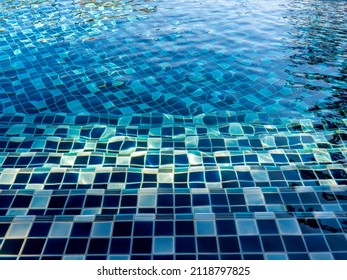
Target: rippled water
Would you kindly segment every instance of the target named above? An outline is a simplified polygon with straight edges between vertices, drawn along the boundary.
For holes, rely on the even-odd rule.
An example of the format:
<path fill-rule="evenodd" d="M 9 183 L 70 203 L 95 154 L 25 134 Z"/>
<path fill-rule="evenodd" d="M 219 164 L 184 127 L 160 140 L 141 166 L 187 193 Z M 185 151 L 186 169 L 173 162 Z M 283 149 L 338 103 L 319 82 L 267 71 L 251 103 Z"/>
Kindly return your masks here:
<path fill-rule="evenodd" d="M 288 1 L 284 0 L 266 1 L 107 1 L 64 1 L 7 1 L 1 8 L 0 56 L 1 74 L 0 89 L 3 96 L 7 95 L 6 102 L 1 100 L 1 113 L 64 112 L 68 113 L 83 112 L 119 115 L 123 114 L 155 112 L 185 116 L 203 114 L 233 112 L 286 112 L 290 110 L 302 113 L 310 109 L 329 108 L 344 98 L 346 91 L 346 1 Z"/>
<path fill-rule="evenodd" d="M 199 0 L 155 1 L 0 0 L 0 259 L 347 259 L 347 19 L 347 1 L 321 0 Z"/>

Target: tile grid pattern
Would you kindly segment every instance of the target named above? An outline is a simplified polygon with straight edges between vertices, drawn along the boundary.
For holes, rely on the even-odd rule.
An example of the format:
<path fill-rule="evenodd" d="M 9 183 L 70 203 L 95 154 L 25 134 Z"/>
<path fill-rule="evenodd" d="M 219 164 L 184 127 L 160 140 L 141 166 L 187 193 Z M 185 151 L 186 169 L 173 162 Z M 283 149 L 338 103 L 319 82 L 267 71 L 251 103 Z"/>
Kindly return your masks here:
<path fill-rule="evenodd" d="M 344 1 L 330 5 L 319 3 L 328 16 L 318 15 L 334 27 L 334 33 L 324 25 L 307 27 L 307 17 L 316 16 L 303 1 L 282 5 L 259 1 L 256 6 L 252 2 L 215 1 L 213 10 L 193 1 L 108 1 L 67 1 L 41 0 L 34 3 L 27 1 L 7 1 L 0 9 L 4 17 L 0 29 L 0 259 L 338 259 L 347 259 L 347 137 L 345 101 L 336 97 L 345 94 L 345 38 Z M 314 38 L 309 42 L 316 54 L 305 53 L 306 38 Z M 269 15 L 276 15 L 276 27 Z M 247 27 L 250 22 L 257 22 L 257 26 Z"/>
<path fill-rule="evenodd" d="M 3 150 L 0 192 L 0 222 L 1 258 L 8 259 L 248 259 L 346 259 L 347 207 L 346 171 L 343 133 L 338 140 L 323 137 L 330 132 L 311 127 L 310 133 L 305 132 L 303 120 L 297 129 L 289 130 L 293 125 L 275 125 L 229 122 L 227 133 L 221 134 L 218 129 L 224 124 L 197 124 L 196 120 L 188 121 L 195 130 L 180 126 L 144 124 L 148 129 L 143 137 L 145 145 L 139 145 L 141 137 L 116 135 L 119 122 L 115 125 L 65 126 L 56 140 L 56 152 L 47 151 L 47 142 L 43 141 L 35 146 L 36 151 L 17 147 L 21 152 L 4 150 L 10 148 L 10 139 L 21 136 L 9 136 L 3 131 L 3 136 L 9 143 Z M 68 130 L 77 132 L 75 138 L 90 147 L 91 151 L 73 150 L 72 144 L 62 151 L 65 139 L 71 139 Z M 129 130 L 130 121 L 140 131 L 144 125 L 139 116 L 136 123 L 130 118 L 124 128 Z M 60 129 L 46 123 L 40 133 L 46 137 L 45 131 L 56 133 Z M 259 145 L 240 145 L 242 140 L 253 136 Z M 159 128 L 155 136 L 149 132 L 154 128 Z M 225 137 L 214 138 L 213 131 Z M 165 148 L 165 141 L 173 143 L 171 147 Z M 206 129 L 202 134 L 197 132 L 199 127 Z M 176 136 L 184 145 L 177 146 Z M 85 138 L 81 137 L 82 130 L 87 130 Z M 12 130 L 14 134 L 17 126 L 8 126 Z M 231 146 L 227 144 L 228 140 L 236 142 Z M 189 137 L 196 137 L 195 141 L 188 141 Z M 18 133 L 25 131 L 26 123 Z M 104 138 L 105 144 L 97 149 Z M 21 137 L 31 137 L 30 132 Z M 291 120 L 295 125 L 301 121 Z M 120 141 L 111 142 L 116 137 Z M 323 151 L 319 145 L 327 147 Z M 136 144 L 129 144 L 133 139 Z"/>

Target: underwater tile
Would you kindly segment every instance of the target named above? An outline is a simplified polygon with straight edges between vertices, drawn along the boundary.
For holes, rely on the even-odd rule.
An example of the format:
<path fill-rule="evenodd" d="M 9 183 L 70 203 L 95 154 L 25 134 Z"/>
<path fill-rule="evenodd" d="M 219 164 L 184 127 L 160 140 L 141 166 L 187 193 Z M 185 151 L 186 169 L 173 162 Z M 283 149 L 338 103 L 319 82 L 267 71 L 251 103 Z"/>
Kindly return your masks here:
<path fill-rule="evenodd" d="M 282 234 L 291 234 L 295 235 L 297 234 L 301 234 L 301 232 L 296 220 L 294 219 L 279 219 L 277 220 L 279 232 Z"/>
<path fill-rule="evenodd" d="M 300 29 L 300 24 L 313 15 L 306 2 L 288 3 L 289 11 L 261 0 L 254 13 L 247 14 L 249 24 L 243 25 L 237 20 L 247 7 L 215 3 L 213 10 L 205 3 L 199 3 L 199 15 L 209 22 L 211 28 L 207 30 L 203 21 L 194 25 L 194 35 L 190 30 L 198 8 L 194 1 L 164 2 L 128 3 L 117 1 L 117 7 L 98 1 L 84 4 L 65 1 L 63 5 L 52 6 L 48 1 L 40 1 L 33 12 L 28 5 L 16 6 L 10 1 L 2 1 L 0 13 L 7 15 L 0 28 L 0 259 L 112 260 L 227 259 L 261 260 L 290 259 L 302 260 L 347 259 L 346 232 L 347 186 L 347 123 L 344 97 L 343 48 L 336 48 L 334 41 L 346 42 L 346 23 L 334 19 L 344 17 L 344 5 L 325 5 L 318 3 L 315 8 L 326 11 L 319 18 L 326 23 L 324 33 L 311 29 Z M 293 32 L 287 33 L 288 25 L 278 24 L 284 10 L 287 18 L 296 18 L 289 25 Z M 269 51 L 272 45 L 277 45 L 278 33 L 283 35 L 279 47 Z M 263 17 L 264 5 L 273 18 Z M 259 39 L 263 29 L 267 29 L 268 37 Z M 52 26 L 52 20 L 58 23 L 63 18 L 65 24 Z M 79 9 L 86 12 L 77 17 L 75 12 Z M 291 64 L 279 57 L 290 57 Z M 315 57 L 310 54 L 310 49 L 315 49 Z M 299 31 L 301 37 L 291 36 Z"/>
<path fill-rule="evenodd" d="M 174 238 L 172 237 L 158 237 L 154 239 L 154 244 L 153 253 L 156 254 L 173 254 L 174 252 Z"/>
<path fill-rule="evenodd" d="M 243 219 L 238 219 L 236 220 L 236 224 L 237 230 L 239 235 L 256 235 L 258 234 L 258 230 L 255 220 Z"/>

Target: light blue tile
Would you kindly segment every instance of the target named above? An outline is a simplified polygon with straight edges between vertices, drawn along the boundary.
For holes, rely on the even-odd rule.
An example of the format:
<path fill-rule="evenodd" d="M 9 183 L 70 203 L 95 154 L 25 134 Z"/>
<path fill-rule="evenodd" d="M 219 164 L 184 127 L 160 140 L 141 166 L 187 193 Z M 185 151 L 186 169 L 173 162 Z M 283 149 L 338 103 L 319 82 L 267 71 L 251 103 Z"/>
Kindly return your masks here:
<path fill-rule="evenodd" d="M 330 204 L 324 205 L 323 203 L 322 207 L 324 211 L 329 212 L 338 212 L 343 211 L 340 205 L 336 204 L 334 204 L 328 205 Z"/>
<path fill-rule="evenodd" d="M 258 229 L 255 220 L 251 219 L 237 219 L 236 221 L 236 225 L 238 233 L 241 235 L 257 235 L 258 233 Z"/>
<path fill-rule="evenodd" d="M 154 254 L 170 254 L 174 253 L 174 239 L 170 237 L 164 237 L 160 238 L 155 238 L 154 241 Z"/>
<path fill-rule="evenodd" d="M 265 204 L 264 198 L 262 193 L 246 193 L 245 196 L 246 201 L 248 205 L 261 205 Z"/>
<path fill-rule="evenodd" d="M 130 258 L 129 256 L 125 255 L 110 255 L 108 258 L 108 260 L 129 260 Z"/>
<path fill-rule="evenodd" d="M 65 237 L 69 236 L 72 225 L 72 223 L 57 222 L 52 224 L 49 236 L 52 237 Z"/>
<path fill-rule="evenodd" d="M 255 170 L 251 172 L 252 176 L 255 181 L 269 181 L 268 172 L 261 170 Z"/>
<path fill-rule="evenodd" d="M 81 255 L 66 255 L 68 256 L 64 256 L 63 259 L 66 260 L 84 260 L 85 258 L 85 256 Z"/>
<path fill-rule="evenodd" d="M 288 258 L 287 254 L 273 253 L 274 254 L 268 253 L 270 254 L 265 254 L 265 259 L 268 260 L 288 260 Z"/>
<path fill-rule="evenodd" d="M 308 254 L 310 255 L 311 260 L 332 260 L 334 259 L 331 253 L 312 253 Z"/>
<path fill-rule="evenodd" d="M 156 196 L 152 195 L 140 195 L 139 197 L 138 206 L 141 207 L 155 207 L 156 205 Z"/>
<path fill-rule="evenodd" d="M 197 236 L 198 235 L 215 235 L 216 233 L 215 229 L 215 225 L 214 221 L 195 221 L 196 229 Z"/>
<path fill-rule="evenodd" d="M 34 209 L 37 208 L 46 208 L 48 205 L 50 198 L 51 197 L 45 196 L 37 196 L 35 197 L 34 197 L 31 203 L 31 207 L 29 207 Z"/>
<path fill-rule="evenodd" d="M 212 213 L 212 207 L 208 206 L 196 206 L 198 207 L 193 207 L 192 212 L 193 210 L 194 215 L 196 213 Z"/>
<path fill-rule="evenodd" d="M 279 205 L 273 204 L 275 205 L 267 205 L 266 208 L 268 212 L 284 212 L 286 211 L 286 207 L 283 205 L 277 204 Z"/>
<path fill-rule="evenodd" d="M 111 235 L 112 223 L 110 222 L 95 222 L 93 226 L 93 228 L 91 236 L 96 237 L 108 237 Z"/>
<path fill-rule="evenodd" d="M 90 208 L 86 209 L 83 209 L 81 214 L 84 215 L 94 215 L 101 214 L 101 209 L 97 208 Z"/>
<path fill-rule="evenodd" d="M 9 238 L 22 238 L 26 237 L 28 233 L 31 226 L 31 223 L 15 223 L 13 224 L 12 224 L 7 236 Z"/>
<path fill-rule="evenodd" d="M 1 175 L 0 182 L 3 184 L 10 184 L 14 183 L 16 177 L 16 173 L 5 173 Z"/>
<path fill-rule="evenodd" d="M 29 211 L 26 209 L 9 209 L 6 214 L 6 215 L 11 216 L 26 215 L 26 213 Z"/>
<path fill-rule="evenodd" d="M 297 235 L 301 234 L 301 232 L 298 224 L 296 219 L 278 219 L 277 221 L 279 230 L 281 234 Z"/>

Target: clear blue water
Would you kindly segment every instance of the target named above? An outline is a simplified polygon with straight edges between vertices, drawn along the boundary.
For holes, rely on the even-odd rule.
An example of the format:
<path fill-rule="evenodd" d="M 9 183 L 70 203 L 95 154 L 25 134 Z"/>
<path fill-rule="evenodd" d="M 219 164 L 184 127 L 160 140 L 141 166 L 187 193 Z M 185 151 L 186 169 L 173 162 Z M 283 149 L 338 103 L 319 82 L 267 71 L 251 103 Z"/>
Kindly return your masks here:
<path fill-rule="evenodd" d="M 346 219 L 347 203 L 346 132 L 347 42 L 347 1 L 231 0 L 201 1 L 82 1 L 70 0 L 0 1 L 0 257 L 6 259 L 72 259 L 339 259 L 347 259 Z"/>
<path fill-rule="evenodd" d="M 314 106 L 325 107 L 332 97 L 343 95 L 346 87 L 346 38 L 345 1 L 284 1 L 91 1 L 7 1 L 2 8 L 1 41 L 1 90 L 9 99 L 2 98 L 1 112 L 33 114 L 41 112 L 88 113 L 111 115 L 137 114 L 158 112 L 173 115 L 194 116 L 202 114 L 227 114 L 261 112 L 267 113 L 276 112 L 286 114 L 292 112 L 303 114 Z"/>

